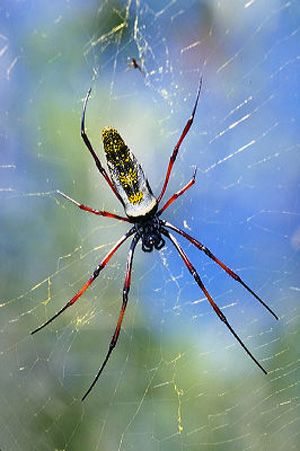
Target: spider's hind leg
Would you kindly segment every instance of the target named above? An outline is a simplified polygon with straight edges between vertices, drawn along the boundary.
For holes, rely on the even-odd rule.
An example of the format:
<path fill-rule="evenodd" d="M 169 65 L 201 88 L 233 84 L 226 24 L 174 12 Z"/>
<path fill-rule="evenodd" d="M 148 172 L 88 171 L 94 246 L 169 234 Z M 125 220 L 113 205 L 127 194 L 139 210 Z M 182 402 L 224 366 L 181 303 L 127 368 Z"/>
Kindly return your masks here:
<path fill-rule="evenodd" d="M 97 168 L 100 173 L 104 178 L 111 189 L 122 205 L 124 205 L 123 201 L 120 195 L 116 189 L 109 176 L 107 172 L 103 166 L 92 145 L 88 137 L 85 126 L 85 120 L 86 112 L 88 101 L 90 97 L 91 91 L 91 87 L 88 92 L 84 101 L 81 122 L 81 137 L 93 158 Z"/>
<path fill-rule="evenodd" d="M 170 158 L 163 186 L 161 191 L 158 197 L 158 203 L 160 202 L 165 193 L 175 161 L 181 145 L 184 139 L 188 133 L 193 123 L 199 99 L 202 86 L 202 77 L 201 75 L 199 82 L 195 102 L 190 118 L 188 119 L 184 128 L 179 138 L 179 139 L 174 148 Z"/>
<path fill-rule="evenodd" d="M 64 193 L 59 190 L 55 191 L 67 200 L 75 205 L 82 210 L 95 214 L 95 215 L 107 217 L 115 219 L 126 222 L 132 222 L 127 218 L 110 212 L 101 210 L 93 209 L 93 208 L 80 203 L 68 195 Z"/>
<path fill-rule="evenodd" d="M 182 195 L 192 186 L 195 184 L 196 175 L 197 171 L 197 167 L 196 169 L 195 167 L 194 172 L 192 179 L 182 188 L 173 194 L 158 212 L 157 215 L 159 216 L 176 200 Z"/>

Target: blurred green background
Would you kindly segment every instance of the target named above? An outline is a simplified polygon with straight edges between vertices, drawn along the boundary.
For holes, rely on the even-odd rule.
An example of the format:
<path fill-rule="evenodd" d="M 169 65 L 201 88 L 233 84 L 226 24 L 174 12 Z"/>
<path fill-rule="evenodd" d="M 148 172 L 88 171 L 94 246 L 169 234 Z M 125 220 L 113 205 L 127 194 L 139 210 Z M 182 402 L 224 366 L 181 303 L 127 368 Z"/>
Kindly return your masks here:
<path fill-rule="evenodd" d="M 0 450 L 127 450 L 162 451 L 233 450 L 282 450 L 299 448 L 299 256 L 300 242 L 299 167 L 299 7 L 297 2 L 211 1 L 82 1 L 6 1 L 0 4 L 0 88 L 1 98 L 0 211 L 1 337 L 0 360 Z M 130 299 L 119 343 L 97 385 L 83 404 L 80 400 L 105 356 L 120 308 L 127 244 L 117 253 L 103 273 L 77 304 L 34 338 L 29 333 L 58 310 L 78 290 L 107 251 L 124 232 L 127 226 L 105 218 L 98 218 L 78 210 L 55 193 L 58 188 L 86 205 L 121 213 L 121 209 L 95 167 L 79 135 L 83 99 L 90 85 L 93 90 L 87 113 L 87 129 L 92 142 L 104 160 L 99 131 L 108 124 L 116 127 L 142 164 L 155 194 L 160 190 L 170 154 L 192 109 L 200 72 L 203 76 L 203 88 L 194 126 L 184 142 L 168 188 L 169 196 L 190 179 L 194 166 L 198 167 L 197 184 L 166 212 L 165 218 L 192 233 L 242 276 L 281 317 L 278 323 L 247 293 L 203 255 L 180 240 L 202 276 L 204 283 L 245 343 L 270 373 L 264 377 L 214 314 L 170 244 L 159 253 L 143 254 L 139 248 L 136 253 Z M 132 57 L 140 64 L 142 71 L 131 67 Z"/>

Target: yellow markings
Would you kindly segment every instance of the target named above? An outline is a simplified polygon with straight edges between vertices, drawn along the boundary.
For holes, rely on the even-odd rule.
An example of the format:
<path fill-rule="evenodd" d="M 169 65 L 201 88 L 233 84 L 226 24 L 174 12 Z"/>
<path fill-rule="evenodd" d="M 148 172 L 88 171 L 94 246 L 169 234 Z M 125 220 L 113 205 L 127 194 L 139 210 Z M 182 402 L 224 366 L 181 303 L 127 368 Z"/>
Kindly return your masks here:
<path fill-rule="evenodd" d="M 108 126 L 102 130 L 102 137 L 107 160 L 110 165 L 110 171 L 115 182 L 120 184 L 124 190 L 129 203 L 133 205 L 141 203 L 144 197 L 144 193 L 140 189 L 140 184 L 139 175 L 140 167 L 118 132 L 115 128 Z"/>
<path fill-rule="evenodd" d="M 138 181 L 138 176 L 136 171 L 131 168 L 130 167 L 128 173 L 121 172 L 120 176 L 119 174 L 119 179 L 122 185 L 124 186 L 129 185 Z"/>
<path fill-rule="evenodd" d="M 135 204 L 140 203 L 142 200 L 144 195 L 143 194 L 141 191 L 136 192 L 138 193 L 134 193 L 128 196 L 128 199 L 130 203 Z"/>
<path fill-rule="evenodd" d="M 125 143 L 116 129 L 112 127 L 107 127 L 103 129 L 102 133 L 102 137 L 104 145 L 104 149 L 107 154 L 113 153 L 117 153 L 122 152 L 121 156 L 120 154 L 121 159 L 128 156 L 125 154 L 128 153 L 128 149 Z"/>

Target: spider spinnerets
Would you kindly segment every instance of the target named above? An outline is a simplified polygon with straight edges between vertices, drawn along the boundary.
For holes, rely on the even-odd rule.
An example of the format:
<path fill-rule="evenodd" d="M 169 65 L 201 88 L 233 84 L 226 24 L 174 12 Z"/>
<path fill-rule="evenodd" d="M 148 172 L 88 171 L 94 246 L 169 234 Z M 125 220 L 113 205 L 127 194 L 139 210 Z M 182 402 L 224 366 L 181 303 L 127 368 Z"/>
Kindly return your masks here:
<path fill-rule="evenodd" d="M 171 196 L 159 210 L 159 205 L 166 191 L 169 180 L 179 149 L 193 122 L 202 86 L 202 76 L 199 83 L 195 101 L 191 116 L 187 121 L 170 157 L 163 186 L 158 197 L 155 197 L 141 166 L 116 129 L 107 126 L 102 132 L 102 136 L 109 174 L 103 166 L 92 146 L 85 130 L 85 118 L 87 105 L 91 90 L 89 90 L 84 103 L 81 124 L 81 136 L 84 142 L 93 158 L 98 169 L 117 198 L 121 203 L 127 217 L 106 211 L 97 210 L 78 202 L 60 191 L 58 193 L 81 209 L 99 216 L 104 216 L 132 224 L 131 228 L 121 237 L 98 265 L 90 277 L 77 293 L 52 317 L 32 332 L 34 334 L 42 329 L 50 323 L 78 300 L 99 275 L 116 252 L 129 237 L 133 236 L 128 253 L 123 291 L 123 301 L 113 336 L 110 342 L 106 356 L 95 377 L 82 399 L 83 401 L 93 388 L 105 367 L 110 356 L 119 338 L 122 323 L 127 305 L 131 281 L 133 257 L 137 243 L 141 240 L 143 252 L 150 252 L 154 249 L 159 250 L 165 246 L 165 237 L 172 243 L 197 284 L 204 294 L 214 311 L 250 357 L 261 370 L 267 375 L 267 372 L 249 350 L 231 326 L 227 318 L 217 305 L 209 293 L 198 273 L 174 235 L 169 232 L 171 230 L 182 236 L 205 254 L 218 265 L 232 278 L 238 282 L 250 293 L 278 320 L 278 316 L 274 312 L 238 275 L 221 261 L 204 245 L 183 230 L 164 220 L 160 219 L 161 214 L 180 196 L 184 194 L 195 182 L 196 170 L 187 184 Z"/>

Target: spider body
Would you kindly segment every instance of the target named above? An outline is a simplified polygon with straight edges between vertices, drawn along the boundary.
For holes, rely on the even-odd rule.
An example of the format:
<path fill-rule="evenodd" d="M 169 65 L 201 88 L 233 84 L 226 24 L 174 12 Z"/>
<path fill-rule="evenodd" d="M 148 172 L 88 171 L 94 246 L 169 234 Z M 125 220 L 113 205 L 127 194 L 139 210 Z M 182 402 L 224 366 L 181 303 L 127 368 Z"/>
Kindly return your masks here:
<path fill-rule="evenodd" d="M 123 202 L 124 209 L 127 216 L 137 222 L 145 220 L 144 218 L 156 212 L 158 204 L 156 198 L 153 194 L 148 181 L 144 174 L 143 169 L 134 155 L 127 146 L 117 130 L 111 127 L 106 127 L 102 132 L 102 136 L 107 163 L 112 181 Z"/>
<path fill-rule="evenodd" d="M 143 221 L 135 223 L 135 229 L 138 236 L 141 240 L 142 244 L 142 250 L 145 252 L 152 252 L 154 248 L 157 250 L 159 250 L 163 248 L 165 244 L 165 240 L 162 238 L 161 227 L 161 222 L 158 217 L 156 213 L 152 214 L 149 218 Z"/>
<path fill-rule="evenodd" d="M 103 144 L 108 166 L 112 181 L 116 190 L 122 198 L 125 213 L 130 221 L 134 222 L 135 229 L 138 236 L 142 243 L 142 250 L 145 252 L 151 252 L 154 248 L 159 250 L 164 246 L 165 242 L 161 235 L 159 218 L 157 214 L 158 204 L 157 198 L 154 196 L 148 181 L 139 162 L 131 151 L 127 146 L 117 130 L 111 127 L 106 127 L 102 132 Z"/>
<path fill-rule="evenodd" d="M 49 324 L 80 298 L 99 275 L 116 252 L 129 237 L 133 237 L 128 252 L 123 290 L 123 299 L 117 323 L 105 358 L 89 388 L 82 399 L 83 401 L 93 388 L 105 367 L 112 352 L 118 340 L 127 305 L 131 281 L 132 264 L 135 248 L 140 240 L 143 252 L 150 252 L 155 249 L 160 250 L 165 246 L 165 237 L 172 243 L 186 267 L 210 304 L 213 310 L 250 357 L 261 370 L 266 374 L 267 372 L 249 350 L 234 330 L 224 314 L 217 305 L 206 288 L 196 269 L 175 237 L 170 233 L 170 229 L 180 235 L 201 251 L 231 277 L 240 284 L 253 296 L 277 319 L 279 318 L 264 301 L 231 269 L 220 260 L 204 245 L 183 230 L 168 222 L 159 218 L 162 214 L 177 198 L 185 193 L 195 182 L 196 170 L 191 180 L 186 185 L 171 196 L 162 208 L 158 209 L 161 200 L 165 193 L 175 160 L 181 145 L 193 122 L 201 90 L 202 82 L 202 77 L 199 84 L 195 103 L 190 117 L 187 121 L 170 157 L 163 186 L 158 197 L 155 197 L 140 165 L 117 131 L 111 127 L 105 128 L 102 133 L 105 153 L 110 176 L 103 166 L 91 144 L 85 130 L 85 117 L 87 104 L 91 90 L 89 90 L 84 103 L 81 125 L 81 136 L 84 142 L 93 158 L 100 173 L 124 208 L 126 217 L 106 211 L 97 210 L 80 203 L 65 194 L 57 191 L 63 196 L 82 210 L 101 216 L 107 217 L 130 223 L 131 227 L 114 245 L 98 265 L 87 281 L 73 297 L 52 317 L 32 332 L 34 334 Z"/>

